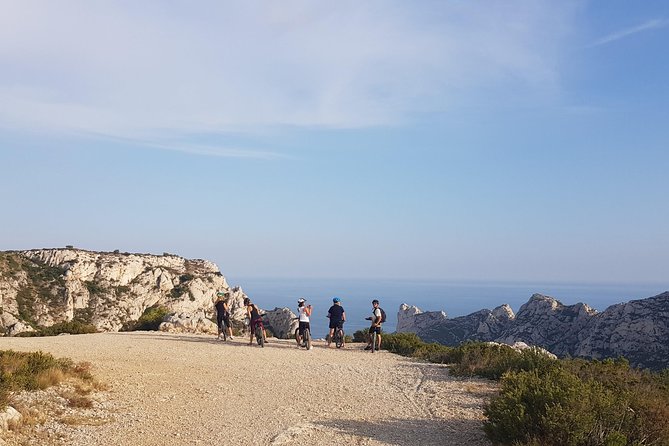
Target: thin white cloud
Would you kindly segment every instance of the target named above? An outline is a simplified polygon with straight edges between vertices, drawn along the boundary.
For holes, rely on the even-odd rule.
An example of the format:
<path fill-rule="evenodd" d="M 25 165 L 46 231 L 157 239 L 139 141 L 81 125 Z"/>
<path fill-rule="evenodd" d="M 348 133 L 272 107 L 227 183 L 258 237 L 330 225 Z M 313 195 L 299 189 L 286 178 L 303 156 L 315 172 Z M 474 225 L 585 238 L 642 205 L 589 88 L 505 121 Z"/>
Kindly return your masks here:
<path fill-rule="evenodd" d="M 5 0 L 0 20 L 0 128 L 109 134 L 125 138 L 153 141 L 157 145 L 180 139 L 182 135 L 213 132 L 254 132 L 261 126 L 281 126 L 349 128 L 401 124 L 416 113 L 443 111 L 464 104 L 484 105 L 517 99 L 519 89 L 532 101 L 559 91 L 559 69 L 556 62 L 571 33 L 575 7 L 567 2 L 537 1 L 493 2 L 483 6 L 469 2 L 350 1 L 327 3 L 295 0 L 283 2 L 239 2 L 195 1 L 90 2 L 83 0 Z"/>
<path fill-rule="evenodd" d="M 669 20 L 663 19 L 652 19 L 640 25 L 612 33 L 600 39 L 587 46 L 590 47 L 594 47 L 603 45 L 626 38 L 632 35 L 651 30 L 669 26 Z"/>

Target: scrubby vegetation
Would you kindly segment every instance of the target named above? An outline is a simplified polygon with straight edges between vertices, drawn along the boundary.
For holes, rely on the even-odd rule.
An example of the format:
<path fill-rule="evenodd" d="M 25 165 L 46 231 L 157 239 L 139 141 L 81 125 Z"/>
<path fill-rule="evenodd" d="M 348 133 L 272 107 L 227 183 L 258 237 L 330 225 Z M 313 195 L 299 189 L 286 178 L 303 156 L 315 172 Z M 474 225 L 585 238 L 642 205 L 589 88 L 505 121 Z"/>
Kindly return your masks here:
<path fill-rule="evenodd" d="M 58 323 L 48 327 L 37 327 L 35 332 L 22 332 L 15 335 L 18 337 L 29 337 L 50 336 L 54 336 L 65 333 L 72 334 L 79 334 L 96 333 L 97 329 L 94 325 L 75 320 L 71 321 Z"/>
<path fill-rule="evenodd" d="M 86 381 L 92 381 L 93 379 L 86 364 L 74 364 L 70 359 L 56 359 L 52 355 L 41 352 L 24 353 L 8 350 L 0 352 L 0 408 L 5 407 L 10 399 L 10 392 L 16 391 L 44 389 L 57 384 L 69 378 L 75 378 Z"/>
<path fill-rule="evenodd" d="M 147 308 L 137 321 L 130 322 L 125 324 L 121 331 L 157 331 L 164 318 L 169 312 L 167 308 L 161 305 L 154 305 Z"/>
<path fill-rule="evenodd" d="M 383 334 L 382 348 L 403 355 L 451 365 L 451 373 L 458 375 L 479 376 L 500 381 L 500 393 L 490 403 L 485 412 L 488 419 L 484 426 L 488 438 L 498 445 L 531 446 L 539 445 L 558 446 L 578 446 L 669 445 L 669 369 L 659 373 L 631 368 L 625 359 L 590 361 L 579 359 L 552 359 L 536 349 L 517 351 L 508 346 L 482 343 L 466 343 L 456 347 L 424 343 L 415 334 L 407 333 Z M 360 338 L 366 333 L 362 330 L 353 336 Z"/>

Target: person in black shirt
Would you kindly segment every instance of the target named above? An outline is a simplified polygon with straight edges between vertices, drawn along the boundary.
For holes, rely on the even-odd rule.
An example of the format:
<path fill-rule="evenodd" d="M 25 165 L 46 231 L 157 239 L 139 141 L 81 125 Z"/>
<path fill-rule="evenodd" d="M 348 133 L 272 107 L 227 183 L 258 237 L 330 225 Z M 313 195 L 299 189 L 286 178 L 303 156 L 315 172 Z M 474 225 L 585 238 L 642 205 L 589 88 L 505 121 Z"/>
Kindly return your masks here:
<path fill-rule="evenodd" d="M 334 335 L 335 328 L 342 327 L 346 319 L 345 315 L 345 311 L 341 304 L 341 300 L 336 296 L 333 300 L 333 304 L 328 311 L 328 315 L 326 316 L 330 319 L 329 326 L 329 334 L 327 346 L 329 347 Z"/>
<path fill-rule="evenodd" d="M 228 301 L 230 296 L 229 292 L 218 292 L 214 300 L 214 304 L 217 312 L 217 316 L 218 334 L 219 340 L 223 330 L 227 330 L 230 340 L 233 340 Z"/>

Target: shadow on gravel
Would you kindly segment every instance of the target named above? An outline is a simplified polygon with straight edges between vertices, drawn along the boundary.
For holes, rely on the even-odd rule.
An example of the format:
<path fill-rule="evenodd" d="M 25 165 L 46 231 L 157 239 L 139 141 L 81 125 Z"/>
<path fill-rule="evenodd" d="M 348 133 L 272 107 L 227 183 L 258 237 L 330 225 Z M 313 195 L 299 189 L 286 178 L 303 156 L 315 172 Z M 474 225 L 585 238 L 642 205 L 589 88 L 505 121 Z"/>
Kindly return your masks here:
<path fill-rule="evenodd" d="M 376 422 L 369 422 L 354 420 L 336 420 L 324 421 L 317 423 L 325 427 L 337 430 L 342 433 L 375 440 L 389 445 L 410 445 L 414 444 L 423 446 L 466 445 L 491 445 L 482 430 L 482 422 L 474 420 L 424 420 L 402 419 L 390 419 Z"/>
<path fill-rule="evenodd" d="M 160 341 L 181 342 L 186 342 L 217 345 L 234 347 L 255 348 L 261 349 L 254 339 L 250 346 L 248 335 L 244 336 L 236 336 L 234 340 L 223 341 L 218 339 L 213 335 L 207 336 L 160 332 L 123 332 L 121 335 L 125 337 L 141 339 L 148 339 Z M 270 338 L 265 344 L 265 348 L 293 349 L 297 350 L 295 341 L 293 340 Z M 314 345 L 314 349 L 321 349 L 325 348 L 325 344 L 318 340 Z M 346 348 L 352 350 L 355 348 Z"/>

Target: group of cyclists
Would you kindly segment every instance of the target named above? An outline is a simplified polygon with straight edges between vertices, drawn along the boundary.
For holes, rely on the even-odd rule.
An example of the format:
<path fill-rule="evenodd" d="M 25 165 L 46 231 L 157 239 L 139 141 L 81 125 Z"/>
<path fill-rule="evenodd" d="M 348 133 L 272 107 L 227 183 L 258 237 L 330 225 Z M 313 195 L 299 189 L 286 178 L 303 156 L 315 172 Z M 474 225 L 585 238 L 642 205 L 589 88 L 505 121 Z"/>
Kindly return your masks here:
<path fill-rule="evenodd" d="M 230 321 L 229 300 L 230 292 L 218 292 L 214 298 L 214 303 L 217 313 L 218 337 L 225 333 L 232 341 L 232 329 Z M 383 312 L 379 306 L 379 301 L 375 298 L 372 302 L 372 316 L 365 319 L 372 321 L 368 333 L 368 344 L 365 350 L 373 350 L 372 345 L 375 334 L 377 340 L 376 349 L 380 349 L 381 341 L 381 327 L 385 319 Z M 329 325 L 329 334 L 327 338 L 327 348 L 330 346 L 336 330 L 342 329 L 346 319 L 346 314 L 339 297 L 332 298 L 333 303 L 328 311 Z M 310 320 L 313 310 L 312 305 L 308 304 L 304 298 L 298 298 L 298 327 L 295 334 L 295 338 L 298 348 L 302 347 L 306 329 L 310 331 Z M 256 330 L 262 330 L 262 337 L 266 340 L 266 333 L 259 308 L 247 297 L 243 299 L 250 330 L 249 345 L 252 345 Z"/>

